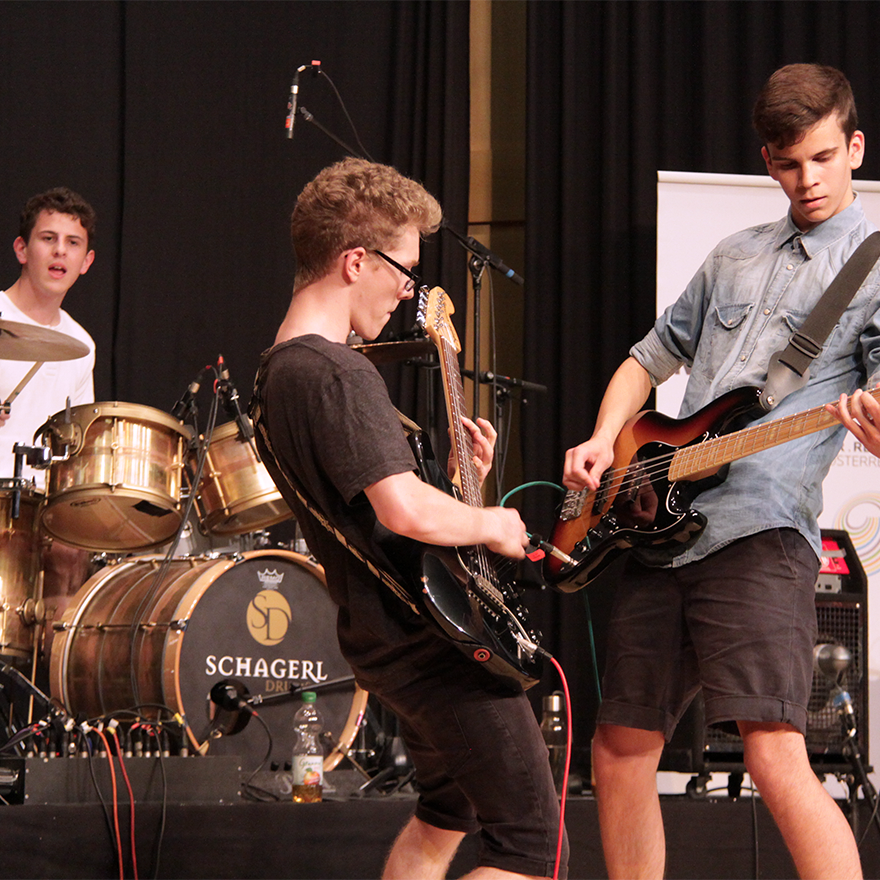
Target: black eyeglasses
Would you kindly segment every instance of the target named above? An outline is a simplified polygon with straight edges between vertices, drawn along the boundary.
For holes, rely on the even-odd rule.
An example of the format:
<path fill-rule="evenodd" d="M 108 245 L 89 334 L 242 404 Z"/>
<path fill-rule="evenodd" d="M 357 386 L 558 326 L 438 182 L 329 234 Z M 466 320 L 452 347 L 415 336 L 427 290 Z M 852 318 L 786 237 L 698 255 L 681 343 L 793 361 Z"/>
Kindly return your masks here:
<path fill-rule="evenodd" d="M 372 249 L 373 252 L 406 276 L 408 280 L 404 287 L 405 291 L 410 292 L 421 285 L 421 278 L 410 270 L 407 269 L 397 262 L 382 252 L 376 249 Z"/>

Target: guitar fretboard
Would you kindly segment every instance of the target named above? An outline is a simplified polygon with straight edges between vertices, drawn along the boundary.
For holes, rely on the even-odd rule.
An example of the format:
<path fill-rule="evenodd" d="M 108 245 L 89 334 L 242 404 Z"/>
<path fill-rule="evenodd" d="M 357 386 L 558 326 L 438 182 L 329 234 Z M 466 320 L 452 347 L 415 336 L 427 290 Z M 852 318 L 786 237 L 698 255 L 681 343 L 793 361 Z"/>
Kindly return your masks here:
<path fill-rule="evenodd" d="M 674 454 L 669 471 L 669 481 L 686 480 L 704 471 L 711 471 L 731 462 L 790 441 L 841 424 L 822 405 L 806 411 L 777 419 L 763 424 L 748 427 L 735 432 L 678 449 Z M 867 392 L 876 400 L 880 394 L 880 387 Z"/>

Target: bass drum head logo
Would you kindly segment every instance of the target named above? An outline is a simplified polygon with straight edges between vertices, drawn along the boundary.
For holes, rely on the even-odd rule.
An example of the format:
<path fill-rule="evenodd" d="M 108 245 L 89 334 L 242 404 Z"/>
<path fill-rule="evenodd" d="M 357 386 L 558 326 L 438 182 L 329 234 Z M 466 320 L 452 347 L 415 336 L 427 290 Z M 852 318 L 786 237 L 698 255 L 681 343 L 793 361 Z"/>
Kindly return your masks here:
<path fill-rule="evenodd" d="M 278 590 L 267 589 L 261 591 L 253 597 L 247 608 L 246 619 L 248 629 L 252 637 L 259 643 L 266 646 L 278 645 L 284 638 L 288 631 L 291 621 L 291 608 L 286 598 Z"/>

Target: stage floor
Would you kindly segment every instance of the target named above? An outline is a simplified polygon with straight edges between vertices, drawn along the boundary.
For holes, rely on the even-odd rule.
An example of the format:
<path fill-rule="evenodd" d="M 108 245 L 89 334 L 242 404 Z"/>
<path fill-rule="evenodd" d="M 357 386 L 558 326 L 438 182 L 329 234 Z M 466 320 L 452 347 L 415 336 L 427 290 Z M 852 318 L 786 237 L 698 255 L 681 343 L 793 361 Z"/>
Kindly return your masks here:
<path fill-rule="evenodd" d="M 397 794 L 329 800 L 313 805 L 250 802 L 166 804 L 151 799 L 135 805 L 135 838 L 139 877 L 184 878 L 303 878 L 307 880 L 378 878 L 387 849 L 414 808 L 414 796 Z M 792 878 L 796 875 L 771 818 L 760 800 L 677 796 L 661 798 L 668 839 L 668 878 Z M 98 803 L 26 804 L 0 806 L 0 878 L 118 878 L 118 864 L 102 806 Z M 570 878 L 605 877 L 599 839 L 595 801 L 587 795 L 568 799 L 566 817 L 571 843 Z M 880 832 L 872 825 L 865 835 L 862 852 L 865 877 L 880 877 Z M 468 837 L 454 861 L 450 877 L 459 876 L 475 865 L 477 841 Z M 131 876 L 129 803 L 123 799 L 118 811 L 127 877 Z M 864 810 L 862 830 L 870 818 Z"/>

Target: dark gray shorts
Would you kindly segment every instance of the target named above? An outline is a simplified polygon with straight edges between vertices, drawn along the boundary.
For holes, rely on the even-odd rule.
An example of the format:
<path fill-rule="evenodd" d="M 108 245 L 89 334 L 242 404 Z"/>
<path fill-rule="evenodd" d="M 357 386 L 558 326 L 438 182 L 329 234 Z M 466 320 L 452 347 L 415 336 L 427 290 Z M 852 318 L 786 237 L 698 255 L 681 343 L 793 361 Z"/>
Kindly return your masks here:
<path fill-rule="evenodd" d="M 700 561 L 675 568 L 650 568 L 630 559 L 621 578 L 609 626 L 607 661 L 598 722 L 663 732 L 668 741 L 690 701 L 702 686 L 708 723 L 736 732 L 734 721 L 785 722 L 805 733 L 812 678 L 812 653 L 816 638 L 815 585 L 819 562 L 807 541 L 795 530 L 777 528 L 744 538 Z"/>
<path fill-rule="evenodd" d="M 377 680 L 368 687 L 398 717 L 401 732 L 416 771 L 415 776 L 419 799 L 415 814 L 426 823 L 442 829 L 481 834 L 479 865 L 535 876 L 552 876 L 557 848 L 560 808 L 549 767 L 548 754 L 532 707 L 525 693 L 514 693 L 455 647 L 446 644 L 427 664 L 424 657 L 409 657 L 401 661 L 412 670 L 409 681 L 391 688 Z M 568 841 L 564 839 L 560 877 L 567 877 Z"/>

